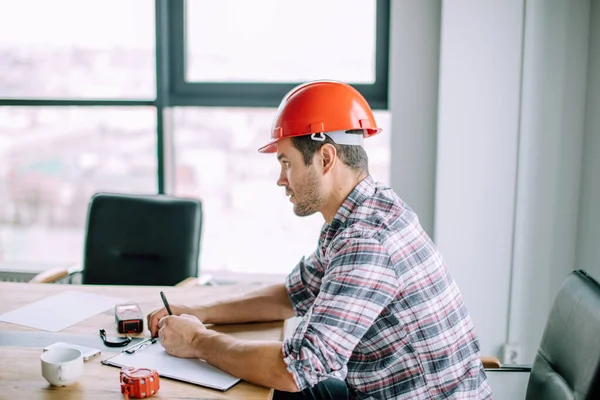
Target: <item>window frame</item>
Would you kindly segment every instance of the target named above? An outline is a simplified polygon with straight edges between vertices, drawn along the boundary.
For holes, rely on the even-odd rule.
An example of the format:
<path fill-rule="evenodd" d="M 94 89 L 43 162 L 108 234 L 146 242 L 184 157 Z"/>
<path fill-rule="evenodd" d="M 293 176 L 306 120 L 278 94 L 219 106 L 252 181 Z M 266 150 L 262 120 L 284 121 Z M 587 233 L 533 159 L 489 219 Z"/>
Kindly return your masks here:
<path fill-rule="evenodd" d="M 171 81 L 171 96 L 173 105 L 184 106 L 254 107 L 277 107 L 284 95 L 301 82 L 274 83 L 258 82 L 190 82 L 185 81 L 186 55 L 186 19 L 185 0 L 172 0 L 169 4 L 169 16 L 170 24 L 173 28 L 169 37 Z M 375 81 L 371 84 L 351 83 L 367 100 L 373 109 L 388 109 L 388 95 L 390 0 L 376 0 L 376 33 L 375 56 Z"/>

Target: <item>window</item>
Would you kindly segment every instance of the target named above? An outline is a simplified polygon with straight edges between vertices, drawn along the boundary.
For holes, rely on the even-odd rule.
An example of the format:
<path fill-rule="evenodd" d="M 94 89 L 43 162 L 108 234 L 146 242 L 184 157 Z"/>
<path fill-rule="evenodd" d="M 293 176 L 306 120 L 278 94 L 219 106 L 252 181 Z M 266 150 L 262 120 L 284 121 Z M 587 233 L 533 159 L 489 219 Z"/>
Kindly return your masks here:
<path fill-rule="evenodd" d="M 235 107 L 276 107 L 287 92 L 299 83 L 317 79 L 334 79 L 350 83 L 358 89 L 375 109 L 387 109 L 388 85 L 389 0 L 258 0 L 250 2 L 235 0 L 208 1 L 198 0 L 173 0 L 169 3 L 170 20 L 169 63 L 172 94 L 171 105 L 185 105 Z"/>
<path fill-rule="evenodd" d="M 371 84 L 375 82 L 376 16 L 376 0 L 260 0 L 250 1 L 228 0 L 213 1 L 187 0 L 186 5 L 186 81 L 215 82 L 299 82 L 320 79 L 333 79 L 356 83 Z"/>
<path fill-rule="evenodd" d="M 142 0 L 121 1 L 117 0 L 88 1 L 70 0 L 0 0 L 0 98 L 155 98 L 154 17 L 154 6 L 152 1 Z"/>
<path fill-rule="evenodd" d="M 257 149 L 269 140 L 269 128 L 276 109 L 258 108 L 186 108 L 174 109 L 175 195 L 199 198 L 203 201 L 204 217 L 201 254 L 201 271 L 226 270 L 236 272 L 259 273 L 288 273 L 301 257 L 315 250 L 320 229 L 324 221 L 320 213 L 302 218 L 295 216 L 284 190 L 276 185 L 280 167 L 274 155 L 257 153 Z M 390 151 L 390 118 L 388 112 L 376 112 L 376 121 L 385 131 L 365 141 L 371 173 L 375 179 L 385 183 L 389 183 Z"/>
<path fill-rule="evenodd" d="M 91 196 L 98 191 L 107 191 L 133 193 L 157 193 L 157 172 L 155 110 L 151 108 L 57 107 L 0 107 L 0 209 L 0 269 L 38 270 L 55 266 L 66 266 L 81 262 L 87 209 Z"/>

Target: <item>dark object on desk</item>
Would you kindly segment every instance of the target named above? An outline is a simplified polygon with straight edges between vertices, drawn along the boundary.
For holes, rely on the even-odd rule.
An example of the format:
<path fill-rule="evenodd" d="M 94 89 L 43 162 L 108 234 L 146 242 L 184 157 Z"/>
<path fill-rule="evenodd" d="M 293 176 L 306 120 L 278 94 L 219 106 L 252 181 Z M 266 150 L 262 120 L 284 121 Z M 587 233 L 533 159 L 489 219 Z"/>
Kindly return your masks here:
<path fill-rule="evenodd" d="M 517 366 L 503 366 L 498 369 L 490 368 L 488 372 L 525 373 L 530 371 L 526 394 L 526 400 L 540 399 L 549 400 L 588 399 L 600 399 L 600 327 L 600 284 L 585 271 L 579 270 L 571 273 L 565 280 L 554 301 L 534 362 L 531 367 Z"/>
<path fill-rule="evenodd" d="M 119 304 L 115 305 L 115 322 L 119 333 L 139 333 L 143 331 L 143 320 L 144 316 L 141 309 L 137 303 L 128 303 L 126 304 Z"/>
<path fill-rule="evenodd" d="M 87 229 L 84 252 L 84 262 L 81 271 L 82 284 L 132 285 L 154 285 L 173 286 L 191 277 L 197 277 L 202 227 L 202 203 L 195 199 L 179 198 L 162 195 L 133 195 L 100 193 L 93 196 L 88 210 Z M 63 268 L 42 273 L 30 282 L 37 283 L 52 282 L 68 276 L 75 271 Z"/>
<path fill-rule="evenodd" d="M 104 329 L 100 329 L 99 332 L 100 337 L 102 340 L 105 346 L 113 348 L 116 347 L 123 347 L 130 343 L 131 343 L 132 338 L 128 335 L 125 337 L 117 338 L 120 340 L 109 340 L 106 335 L 106 331 Z"/>

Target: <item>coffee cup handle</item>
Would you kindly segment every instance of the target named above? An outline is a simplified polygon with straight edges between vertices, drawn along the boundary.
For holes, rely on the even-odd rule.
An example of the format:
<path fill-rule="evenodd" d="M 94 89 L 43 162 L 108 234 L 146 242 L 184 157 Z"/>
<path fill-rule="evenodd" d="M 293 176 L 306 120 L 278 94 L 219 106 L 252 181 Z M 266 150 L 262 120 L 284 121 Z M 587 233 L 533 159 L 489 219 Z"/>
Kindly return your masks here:
<path fill-rule="evenodd" d="M 63 366 L 59 366 L 58 371 L 58 379 L 62 381 L 63 380 L 65 379 L 64 375 L 67 369 Z"/>

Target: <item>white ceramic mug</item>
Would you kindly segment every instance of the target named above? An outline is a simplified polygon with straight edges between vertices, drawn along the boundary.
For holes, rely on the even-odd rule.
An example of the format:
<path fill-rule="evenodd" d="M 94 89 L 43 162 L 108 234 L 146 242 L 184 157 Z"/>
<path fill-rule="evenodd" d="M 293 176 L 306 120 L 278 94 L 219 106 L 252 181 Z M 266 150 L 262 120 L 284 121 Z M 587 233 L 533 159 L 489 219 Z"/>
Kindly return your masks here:
<path fill-rule="evenodd" d="M 68 348 L 56 348 L 44 352 L 41 356 L 41 365 L 43 377 L 53 386 L 67 386 L 76 382 L 82 374 L 84 364 L 82 355 L 79 350 Z"/>

